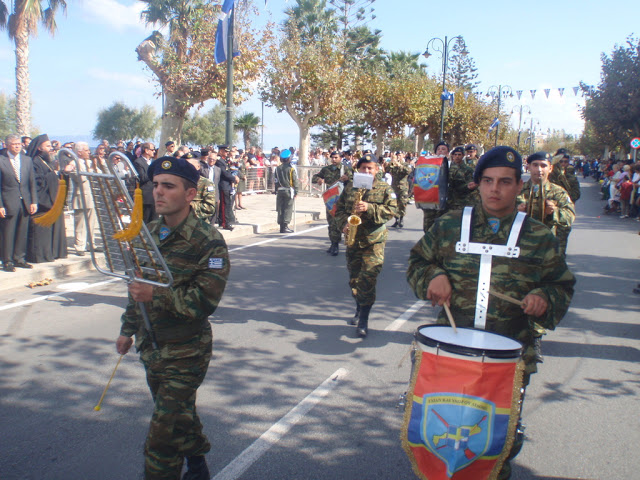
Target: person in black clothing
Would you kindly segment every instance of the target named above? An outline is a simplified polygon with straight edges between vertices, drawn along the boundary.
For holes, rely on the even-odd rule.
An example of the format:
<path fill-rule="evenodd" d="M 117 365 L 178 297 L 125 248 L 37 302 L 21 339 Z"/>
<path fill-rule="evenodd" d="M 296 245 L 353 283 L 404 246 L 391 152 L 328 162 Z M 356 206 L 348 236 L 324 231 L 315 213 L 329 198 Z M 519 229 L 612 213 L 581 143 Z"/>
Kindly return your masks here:
<path fill-rule="evenodd" d="M 233 203 L 231 191 L 239 181 L 238 177 L 233 175 L 230 170 L 227 159 L 231 154 L 230 148 L 226 145 L 220 145 L 218 148 L 219 157 L 215 165 L 220 168 L 220 175 L 218 184 L 220 192 L 220 204 L 218 216 L 218 223 L 222 229 L 233 230 L 233 225 L 235 222 L 235 217 L 233 211 Z"/>
<path fill-rule="evenodd" d="M 153 184 L 147 173 L 149 166 L 155 157 L 156 151 L 154 144 L 148 142 L 141 144 L 141 156 L 133 161 L 133 165 L 138 174 L 140 187 L 142 191 L 143 199 L 143 220 L 145 224 L 158 218 L 155 209 L 155 205 L 153 197 Z"/>

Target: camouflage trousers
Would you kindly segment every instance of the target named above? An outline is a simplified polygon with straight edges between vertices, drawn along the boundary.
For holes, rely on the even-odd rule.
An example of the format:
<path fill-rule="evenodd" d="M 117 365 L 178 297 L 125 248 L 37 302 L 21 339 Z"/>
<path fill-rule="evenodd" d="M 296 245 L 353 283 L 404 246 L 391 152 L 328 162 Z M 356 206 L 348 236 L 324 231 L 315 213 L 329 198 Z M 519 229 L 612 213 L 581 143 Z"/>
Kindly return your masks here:
<path fill-rule="evenodd" d="M 358 247 L 357 244 L 352 247 L 348 247 L 346 251 L 347 266 L 349 274 L 349 284 L 352 290 L 352 294 L 358 304 L 362 306 L 373 305 L 376 299 L 376 288 L 377 278 L 383 267 L 385 242 L 381 242 L 370 245 L 365 248 Z"/>
<path fill-rule="evenodd" d="M 196 392 L 204 380 L 211 357 L 212 340 L 210 329 L 208 333 L 194 338 L 187 343 L 162 345 L 158 351 L 148 347 L 142 350 L 140 357 L 145 367 L 147 380 L 154 402 L 154 411 L 151 419 L 144 450 L 145 462 L 145 480 L 179 480 L 183 464 L 184 457 L 204 455 L 210 450 L 210 444 L 203 432 L 202 425 L 196 411 Z"/>
<path fill-rule="evenodd" d="M 565 255 L 566 255 L 566 251 L 568 243 L 568 238 L 572 229 L 570 228 L 559 226 L 557 225 L 555 235 L 557 240 L 559 244 L 559 251 Z"/>
<path fill-rule="evenodd" d="M 397 205 L 397 217 L 402 217 L 406 216 L 406 210 L 409 199 L 408 189 L 393 187 L 393 190 L 396 195 Z"/>
<path fill-rule="evenodd" d="M 423 231 L 426 233 L 431 227 L 434 223 L 436 219 L 445 213 L 445 210 L 435 209 L 423 209 Z"/>
<path fill-rule="evenodd" d="M 332 243 L 340 243 L 342 236 L 342 232 L 337 223 L 334 216 L 333 217 L 328 209 L 326 209 L 326 215 L 328 226 L 328 232 L 329 238 Z"/>
<path fill-rule="evenodd" d="M 276 198 L 277 222 L 280 225 L 287 224 L 291 223 L 294 207 L 294 199 L 291 198 L 289 189 L 285 190 L 278 190 Z"/>

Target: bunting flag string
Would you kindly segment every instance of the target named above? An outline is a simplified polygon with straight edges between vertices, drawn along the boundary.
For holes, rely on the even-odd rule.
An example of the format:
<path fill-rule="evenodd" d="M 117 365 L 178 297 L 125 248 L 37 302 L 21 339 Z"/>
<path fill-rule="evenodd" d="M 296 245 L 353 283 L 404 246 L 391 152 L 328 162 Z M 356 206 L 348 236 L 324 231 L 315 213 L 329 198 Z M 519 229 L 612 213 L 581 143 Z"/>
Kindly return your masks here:
<path fill-rule="evenodd" d="M 563 94 L 565 89 L 563 88 L 558 88 L 558 91 L 560 95 L 560 97 L 563 97 Z"/>
<path fill-rule="evenodd" d="M 549 98 L 549 94 L 551 89 L 544 89 L 545 94 L 547 99 Z"/>
<path fill-rule="evenodd" d="M 579 87 L 573 87 L 574 95 L 575 96 L 579 95 L 578 94 Z"/>
<path fill-rule="evenodd" d="M 535 98 L 536 90 L 530 90 L 531 96 L 533 100 Z"/>
<path fill-rule="evenodd" d="M 523 92 L 522 90 L 518 90 L 520 91 L 516 91 L 517 97 L 519 101 Z"/>

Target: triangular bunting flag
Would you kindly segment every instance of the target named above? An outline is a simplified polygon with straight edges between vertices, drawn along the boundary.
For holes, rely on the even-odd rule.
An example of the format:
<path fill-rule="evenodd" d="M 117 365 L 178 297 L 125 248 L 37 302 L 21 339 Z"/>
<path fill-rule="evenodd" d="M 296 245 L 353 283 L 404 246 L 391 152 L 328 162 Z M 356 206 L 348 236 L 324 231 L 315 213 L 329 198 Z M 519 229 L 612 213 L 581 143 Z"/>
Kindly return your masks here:
<path fill-rule="evenodd" d="M 520 91 L 516 91 L 517 97 L 519 101 L 523 92 L 521 89 Z"/>
<path fill-rule="evenodd" d="M 577 96 L 579 88 L 580 87 L 573 87 L 574 95 L 575 96 Z"/>
<path fill-rule="evenodd" d="M 469 96 L 469 92 L 467 91 L 465 91 L 464 94 L 464 99 L 467 100 Z"/>
<path fill-rule="evenodd" d="M 545 94 L 547 99 L 548 99 L 549 95 L 551 89 L 544 89 Z"/>
<path fill-rule="evenodd" d="M 530 90 L 531 96 L 533 100 L 535 98 L 536 90 Z"/>
<path fill-rule="evenodd" d="M 558 88 L 559 93 L 562 98 L 565 89 L 563 88 Z"/>

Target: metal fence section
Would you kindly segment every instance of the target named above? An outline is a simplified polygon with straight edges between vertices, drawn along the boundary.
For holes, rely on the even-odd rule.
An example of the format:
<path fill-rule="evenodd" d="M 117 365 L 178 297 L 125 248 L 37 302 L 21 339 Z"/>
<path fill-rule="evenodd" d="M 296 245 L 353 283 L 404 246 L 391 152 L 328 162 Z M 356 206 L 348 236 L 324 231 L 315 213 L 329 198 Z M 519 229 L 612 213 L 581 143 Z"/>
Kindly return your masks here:
<path fill-rule="evenodd" d="M 275 176 L 275 167 L 257 167 L 247 169 L 245 184 L 244 194 L 271 192 L 275 190 L 274 180 Z M 326 189 L 326 185 L 320 185 L 312 183 L 312 177 L 321 170 L 322 166 L 295 166 L 299 178 L 300 184 L 299 194 L 307 196 L 321 196 Z"/>

